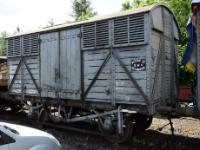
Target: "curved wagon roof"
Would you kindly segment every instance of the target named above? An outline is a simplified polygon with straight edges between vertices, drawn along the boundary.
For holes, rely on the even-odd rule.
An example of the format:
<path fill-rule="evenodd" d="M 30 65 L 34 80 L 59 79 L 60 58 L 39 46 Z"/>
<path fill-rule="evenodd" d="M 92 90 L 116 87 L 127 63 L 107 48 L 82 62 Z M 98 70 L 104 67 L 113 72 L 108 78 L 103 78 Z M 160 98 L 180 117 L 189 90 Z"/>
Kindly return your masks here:
<path fill-rule="evenodd" d="M 52 26 L 51 27 L 47 27 L 31 31 L 27 32 L 23 32 L 14 34 L 8 37 L 9 38 L 25 35 L 30 34 L 37 33 L 50 32 L 60 30 L 66 28 L 80 25 L 89 23 L 94 22 L 105 20 L 112 19 L 119 17 L 131 15 L 136 14 L 144 13 L 148 12 L 152 12 L 157 9 L 157 8 L 162 7 L 168 10 L 174 17 L 173 17 L 179 33 L 180 33 L 180 31 L 178 23 L 174 14 L 166 5 L 160 4 L 154 4 L 156 5 L 152 5 L 138 8 L 131 10 L 122 11 L 120 12 L 107 15 L 101 16 L 96 16 L 91 18 L 87 20 L 74 22 L 69 22 Z"/>

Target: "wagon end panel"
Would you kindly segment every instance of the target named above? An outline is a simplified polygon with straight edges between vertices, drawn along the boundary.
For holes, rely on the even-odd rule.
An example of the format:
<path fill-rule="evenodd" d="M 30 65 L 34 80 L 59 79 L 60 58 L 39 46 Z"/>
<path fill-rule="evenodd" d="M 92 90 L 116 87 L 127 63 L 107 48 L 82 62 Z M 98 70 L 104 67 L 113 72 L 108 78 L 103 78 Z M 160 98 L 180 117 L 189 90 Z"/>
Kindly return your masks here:
<path fill-rule="evenodd" d="M 164 44 L 165 48 L 164 57 L 165 55 L 164 63 L 162 63 L 166 66 L 162 69 L 165 69 L 164 74 L 164 91 L 165 91 L 163 95 L 166 104 L 175 104 L 176 100 L 177 90 L 176 84 L 178 79 L 177 78 L 176 74 L 177 70 L 176 51 L 176 41 L 177 37 L 175 33 L 177 32 L 174 27 L 174 17 L 172 13 L 171 13 L 166 9 L 163 10 L 164 20 L 165 24 L 164 25 L 164 32 L 165 36 L 164 40 L 165 40 Z"/>
<path fill-rule="evenodd" d="M 160 33 L 152 30 L 151 37 L 151 46 L 152 44 L 151 50 L 151 54 L 152 56 L 150 57 L 151 65 L 150 78 L 151 92 L 151 96 L 155 103 L 159 103 L 161 101 L 162 97 L 162 64 L 161 66 L 162 57 L 161 59 L 163 46 L 162 44 L 163 41 Z"/>
<path fill-rule="evenodd" d="M 160 104 L 165 106 L 167 105 L 174 104 L 175 102 L 175 98 L 177 93 L 176 84 L 178 79 L 177 78 L 177 68 L 176 47 L 179 33 L 177 24 L 173 14 L 165 7 L 158 7 L 152 11 L 152 18 L 151 22 L 152 26 L 151 35 L 151 44 L 152 46 L 151 51 L 152 55 L 151 60 L 151 85 L 152 97 L 154 101 Z"/>

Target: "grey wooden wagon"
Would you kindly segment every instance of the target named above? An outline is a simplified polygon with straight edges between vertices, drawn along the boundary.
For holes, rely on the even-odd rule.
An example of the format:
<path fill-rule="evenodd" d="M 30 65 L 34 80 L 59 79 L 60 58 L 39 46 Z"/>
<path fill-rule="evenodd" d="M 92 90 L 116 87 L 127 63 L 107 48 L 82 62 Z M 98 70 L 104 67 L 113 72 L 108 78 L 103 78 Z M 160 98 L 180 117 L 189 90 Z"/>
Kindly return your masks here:
<path fill-rule="evenodd" d="M 154 5 L 146 7 L 118 13 L 101 17 L 96 17 L 85 21 L 68 23 L 38 30 L 31 32 L 14 35 L 8 38 L 7 51 L 9 74 L 8 72 L 9 84 L 9 94 L 16 97 L 24 103 L 28 102 L 34 112 L 39 111 L 39 119 L 47 121 L 47 116 L 52 120 L 60 120 L 66 122 L 73 122 L 90 119 L 99 121 L 100 129 L 109 139 L 114 139 L 120 142 L 128 139 L 132 134 L 132 130 L 133 126 L 143 129 L 148 128 L 151 123 L 153 115 L 159 106 L 174 105 L 176 94 L 176 45 L 179 38 L 179 28 L 175 17 L 171 10 L 163 5 Z M 109 130 L 116 131 L 115 137 L 110 138 Z"/>

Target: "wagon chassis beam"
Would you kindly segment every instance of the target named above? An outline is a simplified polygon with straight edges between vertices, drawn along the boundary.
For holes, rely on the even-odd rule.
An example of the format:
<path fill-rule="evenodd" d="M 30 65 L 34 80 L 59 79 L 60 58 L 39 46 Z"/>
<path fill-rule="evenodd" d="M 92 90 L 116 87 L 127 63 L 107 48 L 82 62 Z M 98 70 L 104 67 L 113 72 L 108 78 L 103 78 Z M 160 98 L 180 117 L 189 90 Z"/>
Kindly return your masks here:
<path fill-rule="evenodd" d="M 70 119 L 65 118 L 65 119 L 59 117 L 60 115 L 60 110 L 59 108 L 58 116 L 53 116 L 49 115 L 50 120 L 55 121 L 55 122 L 60 121 L 64 123 L 73 123 L 87 120 L 91 120 L 97 118 L 99 119 L 101 124 L 103 124 L 102 119 L 101 121 L 101 117 L 106 117 L 104 116 L 112 115 L 116 114 L 117 116 L 117 129 L 119 134 L 123 134 L 123 122 L 124 120 L 123 113 L 128 114 L 134 114 L 138 113 L 136 111 L 132 111 L 125 109 L 121 109 L 121 106 L 117 106 L 119 107 L 115 110 L 110 111 L 101 113 L 96 112 L 98 111 L 93 110 L 93 111 L 95 114 L 79 117 L 74 118 Z M 45 123 L 44 121 L 43 123 Z M 40 114 L 41 116 L 41 113 Z"/>
<path fill-rule="evenodd" d="M 119 110 L 117 109 L 118 110 L 114 110 L 102 113 L 94 114 L 86 116 L 80 117 L 69 119 L 63 119 L 57 116 L 49 117 L 53 120 L 56 119 L 54 120 L 59 120 L 63 122 L 70 123 L 79 122 L 80 121 L 89 120 L 101 117 L 108 115 L 117 114 Z M 122 111 L 121 109 L 120 111 Z"/>
<path fill-rule="evenodd" d="M 121 118 L 120 115 L 121 117 L 121 113 L 134 114 L 138 113 L 136 111 L 132 111 L 125 109 L 121 109 L 120 105 L 118 108 L 114 110 L 101 113 L 99 113 L 94 110 L 93 111 L 95 114 L 90 115 L 86 116 L 78 117 L 70 119 L 63 119 L 58 116 L 49 117 L 53 119 L 54 118 L 56 118 L 57 121 L 58 119 L 64 122 L 69 123 L 77 122 L 87 120 L 89 120 L 105 116 L 110 115 L 116 114 L 120 117 L 119 118 Z"/>

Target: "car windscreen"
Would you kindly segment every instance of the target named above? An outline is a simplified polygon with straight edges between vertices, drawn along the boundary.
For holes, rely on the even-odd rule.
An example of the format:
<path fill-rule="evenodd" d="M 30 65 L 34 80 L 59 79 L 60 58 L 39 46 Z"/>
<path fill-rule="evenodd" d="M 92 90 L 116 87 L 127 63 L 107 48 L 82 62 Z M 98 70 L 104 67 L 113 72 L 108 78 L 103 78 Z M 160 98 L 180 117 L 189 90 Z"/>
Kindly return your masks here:
<path fill-rule="evenodd" d="M 4 128 L 15 134 L 19 135 L 19 132 L 14 129 L 11 128 L 5 125 L 3 125 Z"/>

